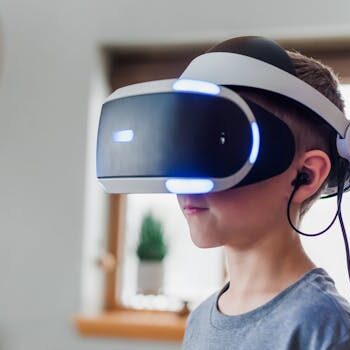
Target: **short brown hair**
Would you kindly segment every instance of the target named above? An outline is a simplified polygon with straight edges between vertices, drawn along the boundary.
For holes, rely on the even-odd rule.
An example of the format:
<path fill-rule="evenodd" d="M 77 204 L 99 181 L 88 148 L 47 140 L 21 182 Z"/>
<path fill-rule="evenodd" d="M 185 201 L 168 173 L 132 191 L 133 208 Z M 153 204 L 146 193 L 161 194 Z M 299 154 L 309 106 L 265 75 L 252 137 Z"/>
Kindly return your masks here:
<path fill-rule="evenodd" d="M 266 109 L 287 123 L 294 135 L 296 142 L 296 154 L 299 155 L 307 151 L 314 149 L 318 149 L 323 151 L 329 156 L 331 163 L 331 170 L 328 176 L 315 194 L 306 199 L 302 204 L 300 210 L 301 219 L 323 192 L 326 186 L 330 177 L 335 175 L 336 168 L 336 131 L 312 111 L 287 101 L 287 99 L 270 92 L 248 88 L 241 87 L 234 90 Z M 344 113 L 345 107 L 344 101 L 339 90 L 339 81 L 338 77 L 330 67 L 313 58 L 305 56 L 299 52 L 286 50 L 294 66 L 296 76 L 316 89 L 325 96 L 332 102 Z"/>

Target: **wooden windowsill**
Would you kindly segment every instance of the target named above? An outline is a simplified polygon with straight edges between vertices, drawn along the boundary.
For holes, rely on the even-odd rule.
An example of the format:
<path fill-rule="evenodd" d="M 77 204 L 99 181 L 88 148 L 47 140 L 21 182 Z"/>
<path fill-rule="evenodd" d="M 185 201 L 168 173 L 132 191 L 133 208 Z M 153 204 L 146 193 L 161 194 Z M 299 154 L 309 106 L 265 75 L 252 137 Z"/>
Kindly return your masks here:
<path fill-rule="evenodd" d="M 165 340 L 182 341 L 185 330 L 187 316 L 181 316 L 173 312 L 160 311 L 136 310 L 118 310 L 111 312 L 106 312 L 98 316 L 90 317 L 82 315 L 76 316 L 74 320 L 76 328 L 82 336 L 120 337 L 159 340 Z"/>

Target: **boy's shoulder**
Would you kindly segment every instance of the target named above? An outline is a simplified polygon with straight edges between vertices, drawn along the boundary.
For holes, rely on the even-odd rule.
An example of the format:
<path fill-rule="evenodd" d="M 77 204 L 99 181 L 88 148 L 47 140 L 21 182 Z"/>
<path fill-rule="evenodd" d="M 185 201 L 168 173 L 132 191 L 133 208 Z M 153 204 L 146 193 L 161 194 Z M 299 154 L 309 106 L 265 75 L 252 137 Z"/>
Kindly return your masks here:
<path fill-rule="evenodd" d="M 295 283 L 280 293 L 267 303 L 244 315 L 252 314 L 261 316 L 260 320 L 256 319 L 255 327 L 268 329 L 285 334 L 288 332 L 291 339 L 298 339 L 299 342 L 305 339 L 314 339 L 313 342 L 323 344 L 336 344 L 344 340 L 350 347 L 350 305 L 348 301 L 338 293 L 335 287 L 334 281 L 323 268 L 315 268 Z M 216 308 L 218 297 L 227 289 L 229 281 L 219 290 L 213 293 L 199 304 L 191 313 L 188 319 L 188 328 L 194 321 L 197 327 L 204 323 L 212 324 L 214 314 L 214 326 L 215 324 L 215 317 L 219 317 L 219 322 L 229 328 L 231 320 L 236 325 L 238 317 L 225 315 L 221 313 Z"/>
<path fill-rule="evenodd" d="M 300 288 L 298 291 L 305 299 L 300 300 L 301 304 L 307 304 L 309 312 L 318 312 L 322 311 L 326 313 L 329 312 L 340 317 L 350 329 L 350 304 L 336 289 L 334 281 L 323 268 L 318 268 L 313 275 L 314 278 L 306 279 L 304 288 Z"/>
<path fill-rule="evenodd" d="M 323 268 L 317 268 L 304 280 L 299 285 L 285 300 L 285 306 L 281 305 L 280 311 L 276 308 L 277 315 L 274 319 L 278 322 L 284 322 L 289 323 L 292 330 L 290 337 L 291 343 L 296 348 L 304 348 L 306 343 L 309 348 L 316 349 L 350 349 L 350 305 L 348 301 L 338 293 L 334 281 Z"/>
<path fill-rule="evenodd" d="M 313 275 L 313 278 L 309 278 L 296 289 L 294 295 L 292 294 L 290 300 L 288 301 L 284 312 L 289 314 L 296 324 L 296 331 L 308 335 L 321 336 L 332 338 L 332 342 L 336 342 L 346 338 L 350 343 L 350 304 L 343 296 L 338 293 L 333 280 L 324 269 L 318 268 Z"/>

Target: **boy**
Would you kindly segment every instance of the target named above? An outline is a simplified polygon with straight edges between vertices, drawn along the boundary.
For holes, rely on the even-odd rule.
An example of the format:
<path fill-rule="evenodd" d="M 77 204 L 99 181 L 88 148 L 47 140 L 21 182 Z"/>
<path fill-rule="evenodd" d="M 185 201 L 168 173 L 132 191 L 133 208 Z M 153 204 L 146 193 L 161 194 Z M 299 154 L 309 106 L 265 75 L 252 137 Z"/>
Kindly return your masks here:
<path fill-rule="evenodd" d="M 182 350 L 208 349 L 263 350 L 304 350 L 350 349 L 350 304 L 335 290 L 334 281 L 323 268 L 317 267 L 304 251 L 298 234 L 290 226 L 287 220 L 286 209 L 293 188 L 291 184 L 301 170 L 309 176 L 309 182 L 301 186 L 294 195 L 291 208 L 291 218 L 296 227 L 300 227 L 300 220 L 324 189 L 334 161 L 330 147 L 331 130 L 307 118 L 307 114 L 284 102 L 277 96 L 264 91 L 237 87 L 235 91 L 243 97 L 256 103 L 287 123 L 294 134 L 296 141 L 296 155 L 290 167 L 281 174 L 260 182 L 224 191 L 202 194 L 176 195 L 189 225 L 192 241 L 200 248 L 223 246 L 230 279 L 221 289 L 204 300 L 188 317 Z M 293 63 L 297 76 L 318 90 L 334 103 L 340 110 L 344 111 L 344 104 L 338 89 L 339 82 L 330 68 L 313 59 L 296 52 L 287 52 Z M 219 44 L 207 51 L 220 51 Z M 190 207 L 204 208 L 194 212 Z"/>

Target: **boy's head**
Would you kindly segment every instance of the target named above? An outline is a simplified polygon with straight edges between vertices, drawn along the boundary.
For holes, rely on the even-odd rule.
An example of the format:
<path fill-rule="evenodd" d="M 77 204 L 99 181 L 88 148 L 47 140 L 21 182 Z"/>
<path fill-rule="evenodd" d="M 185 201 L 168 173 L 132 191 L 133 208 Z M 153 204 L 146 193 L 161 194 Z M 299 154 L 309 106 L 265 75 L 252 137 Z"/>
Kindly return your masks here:
<path fill-rule="evenodd" d="M 335 174 L 336 146 L 336 132 L 325 122 L 311 111 L 296 104 L 280 95 L 257 89 L 241 87 L 231 87 L 234 91 L 238 92 L 242 97 L 248 99 L 266 109 L 286 123 L 291 129 L 294 135 L 296 143 L 296 152 L 293 162 L 285 172 L 269 179 L 246 186 L 234 188 L 229 190 L 197 195 L 177 195 L 182 210 L 186 204 L 208 208 L 208 210 L 192 215 L 186 215 L 189 223 L 192 239 L 198 247 L 212 247 L 226 244 L 231 241 L 242 246 L 249 245 L 249 242 L 256 241 L 259 237 L 260 232 L 278 232 L 284 227 L 289 227 L 287 219 L 287 203 L 293 189 L 291 182 L 295 179 L 297 172 L 301 170 L 307 173 L 311 179 L 310 183 L 301 187 L 293 197 L 291 212 L 291 216 L 296 225 L 312 205 L 319 197 L 326 186 L 329 178 Z M 297 77 L 312 86 L 324 95 L 344 113 L 344 102 L 339 91 L 339 80 L 331 69 L 315 59 L 307 57 L 297 52 L 286 51 L 292 62 Z"/>

